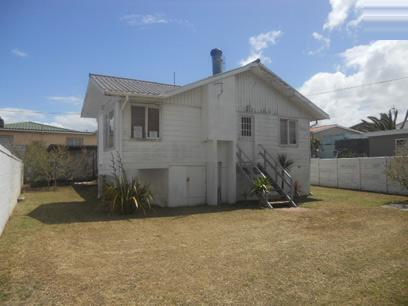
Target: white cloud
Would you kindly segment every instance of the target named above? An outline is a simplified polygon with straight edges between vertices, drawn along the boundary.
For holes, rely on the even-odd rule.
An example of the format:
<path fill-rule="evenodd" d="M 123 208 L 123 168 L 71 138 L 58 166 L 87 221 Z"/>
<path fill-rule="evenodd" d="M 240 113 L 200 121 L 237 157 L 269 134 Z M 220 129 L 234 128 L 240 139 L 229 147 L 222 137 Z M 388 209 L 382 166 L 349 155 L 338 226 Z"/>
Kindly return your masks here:
<path fill-rule="evenodd" d="M 249 39 L 250 49 L 250 53 L 247 58 L 240 61 L 240 65 L 245 65 L 259 58 L 262 62 L 266 64 L 271 63 L 270 57 L 263 55 L 263 51 L 271 45 L 275 45 L 280 37 L 283 35 L 282 31 L 270 31 L 265 33 L 261 33 L 255 36 L 251 36 Z"/>
<path fill-rule="evenodd" d="M 314 32 L 313 31 L 312 36 L 316 41 L 320 43 L 320 47 L 314 50 L 309 51 L 308 54 L 310 55 L 314 55 L 320 53 L 325 50 L 329 48 L 330 46 L 331 41 L 330 38 L 326 37 L 320 33 Z"/>
<path fill-rule="evenodd" d="M 164 24 L 175 24 L 193 27 L 193 26 L 187 19 L 171 18 L 167 17 L 166 15 L 162 14 L 154 13 L 156 14 L 148 14 L 144 15 L 136 14 L 130 14 L 120 17 L 120 21 L 124 22 L 130 26 L 144 26 Z"/>
<path fill-rule="evenodd" d="M 81 119 L 80 114 L 74 113 L 68 113 L 66 114 L 56 115 L 49 124 L 59 126 L 70 129 L 84 131 L 95 131 L 97 127 L 96 120 L 94 119 L 86 118 L 82 118 Z"/>
<path fill-rule="evenodd" d="M 24 58 L 28 57 L 28 53 L 20 49 L 16 48 L 15 48 L 11 50 L 11 53 L 15 56 L 20 58 Z"/>
<path fill-rule="evenodd" d="M 320 72 L 314 75 L 301 86 L 300 91 L 332 116 L 330 121 L 349 126 L 359 122 L 369 115 L 377 115 L 381 112 L 385 112 L 395 106 L 401 113 L 405 112 L 408 106 L 408 79 L 376 85 L 359 87 L 354 89 L 344 90 L 318 95 L 313 94 L 364 84 L 408 76 L 408 62 L 403 59 L 408 58 L 408 41 L 376 41 L 369 44 L 357 46 L 346 50 L 340 54 L 341 60 L 338 71 L 332 72 Z"/>
<path fill-rule="evenodd" d="M 350 13 L 355 4 L 356 4 L 357 0 L 330 0 L 331 10 L 327 18 L 327 20 L 323 27 L 324 30 L 328 30 L 330 31 L 334 29 L 342 26 L 346 21 L 349 16 Z"/>
<path fill-rule="evenodd" d="M 22 121 L 39 121 L 44 120 L 46 116 L 43 113 L 34 111 L 29 109 L 17 108 L 0 108 L 0 117 L 4 118 L 5 123 L 10 123 Z"/>
<path fill-rule="evenodd" d="M 59 114 L 55 115 L 29 109 L 15 108 L 0 108 L 0 116 L 4 119 L 5 123 L 9 123 L 25 121 L 30 121 L 47 124 L 70 129 L 82 131 L 95 131 L 97 127 L 95 119 L 81 118 L 79 113 L 71 113 Z"/>
<path fill-rule="evenodd" d="M 160 14 L 150 14 L 144 15 L 134 14 L 130 14 L 121 17 L 120 20 L 132 26 L 141 25 L 161 24 L 165 24 L 169 22 L 165 17 L 164 15 Z"/>
<path fill-rule="evenodd" d="M 83 100 L 81 97 L 75 96 L 48 96 L 47 99 L 51 101 L 57 102 L 74 105 L 79 105 L 81 104 Z"/>
<path fill-rule="evenodd" d="M 323 27 L 324 30 L 332 31 L 337 28 L 341 28 L 343 24 L 347 24 L 348 29 L 353 30 L 361 24 L 365 22 L 368 26 L 371 23 L 381 23 L 382 26 L 392 23 L 408 23 L 408 0 L 330 0 L 331 10 Z"/>

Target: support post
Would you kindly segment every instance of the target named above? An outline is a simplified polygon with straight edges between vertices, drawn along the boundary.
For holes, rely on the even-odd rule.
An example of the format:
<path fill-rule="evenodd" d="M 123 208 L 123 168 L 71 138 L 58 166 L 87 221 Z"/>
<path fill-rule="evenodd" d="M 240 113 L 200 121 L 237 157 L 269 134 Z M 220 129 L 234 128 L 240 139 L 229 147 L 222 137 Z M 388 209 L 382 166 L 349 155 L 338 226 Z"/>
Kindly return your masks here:
<path fill-rule="evenodd" d="M 217 140 L 208 140 L 207 145 L 207 156 L 206 171 L 206 179 L 207 191 L 206 189 L 207 197 L 207 205 L 218 205 L 218 174 L 217 167 L 218 163 L 217 144 Z"/>

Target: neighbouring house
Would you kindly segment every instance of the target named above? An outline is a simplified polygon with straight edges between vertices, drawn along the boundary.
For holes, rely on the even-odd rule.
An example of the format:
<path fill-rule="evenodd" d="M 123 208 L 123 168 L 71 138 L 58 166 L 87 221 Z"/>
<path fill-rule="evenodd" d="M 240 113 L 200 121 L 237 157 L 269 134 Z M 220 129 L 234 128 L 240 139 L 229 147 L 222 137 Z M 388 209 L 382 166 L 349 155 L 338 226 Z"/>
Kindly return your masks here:
<path fill-rule="evenodd" d="M 57 146 L 65 146 L 74 160 L 78 161 L 80 160 L 84 163 L 83 167 L 77 167 L 74 173 L 74 179 L 89 179 L 96 176 L 97 166 L 97 147 L 96 132 L 84 132 L 33 122 L 27 122 L 5 123 L 0 117 L 0 144 L 6 147 L 20 158 L 23 158 L 27 145 L 39 141 L 43 142 L 50 148 Z M 86 164 L 83 160 L 82 153 L 86 153 Z"/>
<path fill-rule="evenodd" d="M 349 128 L 335 124 L 325 125 L 313 127 L 310 128 L 311 137 L 318 139 L 320 143 L 319 149 L 317 153 L 317 158 L 336 158 L 338 153 L 335 147 L 336 141 L 341 140 L 353 138 L 354 136 L 362 134 L 362 132 Z"/>
<path fill-rule="evenodd" d="M 396 129 L 408 129 L 408 122 L 401 122 L 396 125 Z"/>
<path fill-rule="evenodd" d="M 382 156 L 394 156 L 397 149 L 408 144 L 408 129 L 397 129 L 393 130 L 387 130 L 383 131 L 367 132 L 354 136 L 353 139 L 342 140 L 336 141 L 335 147 L 337 151 L 341 152 L 345 151 L 352 152 L 359 156 L 375 157 Z"/>
<path fill-rule="evenodd" d="M 310 186 L 310 142 L 309 125 L 311 121 L 330 118 L 327 114 L 285 82 L 257 60 L 239 68 L 222 73 L 222 51 L 214 48 L 211 52 L 213 63 L 213 76 L 182 86 L 96 74 L 90 74 L 81 116 L 88 118 L 96 118 L 98 125 L 98 172 L 100 176 L 99 187 L 104 178 L 112 175 L 111 161 L 116 155 L 120 154 L 127 176 L 137 176 L 150 185 L 157 204 L 170 207 L 203 204 L 216 205 L 220 203 L 233 203 L 244 198 L 254 178 L 265 174 L 272 178 L 277 191 L 290 200 L 289 191 L 280 189 L 281 180 L 286 181 L 289 189 L 297 188 L 300 194 L 308 195 Z M 276 163 L 276 155 L 284 153 L 296 163 L 289 173 L 283 172 Z"/>

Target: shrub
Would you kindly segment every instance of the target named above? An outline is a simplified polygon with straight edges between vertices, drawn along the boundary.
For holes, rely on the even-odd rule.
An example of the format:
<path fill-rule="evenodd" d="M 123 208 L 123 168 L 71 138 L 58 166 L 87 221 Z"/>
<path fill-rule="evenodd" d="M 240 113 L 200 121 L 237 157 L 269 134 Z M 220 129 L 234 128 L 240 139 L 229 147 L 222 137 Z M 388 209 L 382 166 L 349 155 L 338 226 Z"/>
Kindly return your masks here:
<path fill-rule="evenodd" d="M 250 194 L 252 194 L 256 195 L 259 199 L 260 203 L 267 201 L 266 197 L 267 193 L 272 191 L 272 186 L 268 178 L 266 177 L 257 177 L 253 182 L 253 184 L 250 190 Z"/>
<path fill-rule="evenodd" d="M 112 166 L 113 178 L 112 182 L 107 182 L 105 186 L 104 196 L 110 207 L 111 212 L 114 212 L 122 214 L 130 214 L 138 210 L 142 210 L 144 214 L 148 208 L 150 210 L 153 199 L 153 196 L 148 185 L 139 182 L 136 178 L 128 179 L 119 154 L 116 159 L 112 153 Z"/>
<path fill-rule="evenodd" d="M 32 144 L 28 145 L 24 157 L 24 162 L 25 180 L 31 184 L 31 186 L 41 186 L 45 182 L 49 187 L 53 181 L 55 187 L 58 180 L 71 180 L 73 170 L 75 166 L 66 146 L 56 146 L 48 148 L 44 142 L 33 142 Z"/>

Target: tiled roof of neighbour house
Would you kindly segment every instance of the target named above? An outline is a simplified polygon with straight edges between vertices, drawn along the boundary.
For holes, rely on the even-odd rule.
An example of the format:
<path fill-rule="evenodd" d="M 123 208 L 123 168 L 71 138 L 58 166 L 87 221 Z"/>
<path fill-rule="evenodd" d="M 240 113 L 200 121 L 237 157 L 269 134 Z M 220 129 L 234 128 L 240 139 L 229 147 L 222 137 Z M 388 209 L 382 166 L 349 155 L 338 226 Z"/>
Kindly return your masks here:
<path fill-rule="evenodd" d="M 43 132 L 48 132 L 53 133 L 51 132 L 64 133 L 91 133 L 89 132 L 84 132 L 73 130 L 63 128 L 44 124 L 37 123 L 35 122 L 28 121 L 26 122 L 20 122 L 5 124 L 3 129 L 10 130 L 24 131 Z"/>
<path fill-rule="evenodd" d="M 327 130 L 333 128 L 338 128 L 350 131 L 351 132 L 360 133 L 358 134 L 362 133 L 362 132 L 355 130 L 354 130 L 351 128 L 344 127 L 336 124 L 332 124 L 330 125 L 326 125 L 314 127 L 311 127 L 310 130 L 311 133 L 316 133 Z"/>
<path fill-rule="evenodd" d="M 157 96 L 164 93 L 180 87 L 180 86 L 168 84 L 126 78 L 111 76 L 95 74 L 90 74 L 90 78 L 104 91 L 110 93 L 123 93 L 143 95 L 153 96 Z"/>
<path fill-rule="evenodd" d="M 310 132 L 315 133 L 326 130 L 337 126 L 334 124 L 330 125 L 325 125 L 321 126 L 313 127 L 310 128 Z"/>

